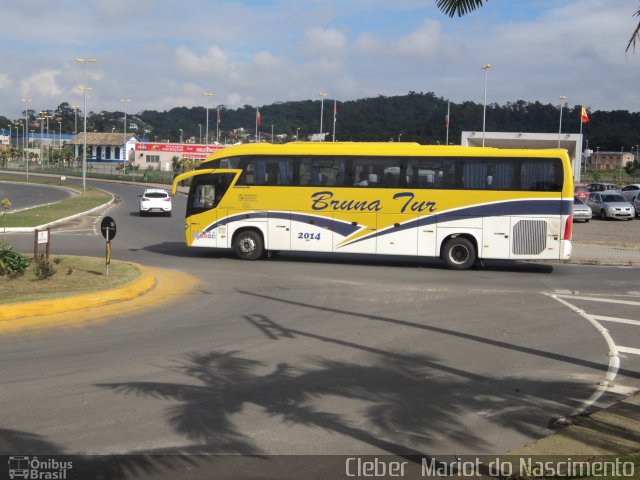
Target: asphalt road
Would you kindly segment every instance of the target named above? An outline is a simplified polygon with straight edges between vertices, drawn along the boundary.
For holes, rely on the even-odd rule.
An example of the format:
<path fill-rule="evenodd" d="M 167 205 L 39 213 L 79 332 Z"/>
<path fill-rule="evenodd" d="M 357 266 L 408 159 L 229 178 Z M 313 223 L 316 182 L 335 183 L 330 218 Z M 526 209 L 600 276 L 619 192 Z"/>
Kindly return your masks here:
<path fill-rule="evenodd" d="M 174 217 L 139 217 L 137 211 L 138 186 L 98 183 L 116 194 L 117 202 L 107 213 L 116 220 L 118 231 L 112 243 L 112 257 L 187 272 L 201 280 L 201 287 L 167 306 L 74 328 L 0 337 L 0 383 L 2 387 L 0 454 L 242 453 L 255 455 L 350 454 L 356 455 L 411 454 L 448 458 L 460 454 L 500 454 L 548 434 L 551 419 L 603 405 L 640 386 L 640 331 L 634 323 L 606 324 L 615 343 L 623 347 L 619 366 L 611 367 L 607 340 L 594 324 L 570 307 L 595 315 L 639 320 L 640 280 L 637 269 L 551 264 L 490 262 L 483 268 L 462 272 L 448 271 L 436 259 L 417 262 L 411 258 L 282 254 L 265 261 L 243 262 L 224 252 L 185 248 L 182 237 L 185 197 L 174 199 Z M 57 227 L 53 232 L 52 254 L 104 255 L 104 241 L 96 228 L 100 215 Z M 158 461 L 147 472 L 150 478 L 170 477 L 172 468 Z M 29 249 L 33 239 L 28 235 L 10 235 L 17 248 Z M 604 392 L 597 386 L 613 373 L 616 381 Z M 197 477 L 198 461 L 189 470 Z"/>
<path fill-rule="evenodd" d="M 11 210 L 18 210 L 22 209 L 50 203 L 58 202 L 70 197 L 75 192 L 60 187 L 0 181 L 0 200 L 7 197 L 11 203 Z"/>

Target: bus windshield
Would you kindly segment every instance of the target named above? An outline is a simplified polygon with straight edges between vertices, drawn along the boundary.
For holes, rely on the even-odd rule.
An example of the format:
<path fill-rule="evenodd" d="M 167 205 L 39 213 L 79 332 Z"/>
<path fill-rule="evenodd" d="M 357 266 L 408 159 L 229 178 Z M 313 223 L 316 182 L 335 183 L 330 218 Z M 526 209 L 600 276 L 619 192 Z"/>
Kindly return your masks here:
<path fill-rule="evenodd" d="M 200 213 L 216 208 L 224 196 L 236 174 L 228 173 L 212 173 L 194 177 L 189 192 L 186 216 L 188 216 Z"/>

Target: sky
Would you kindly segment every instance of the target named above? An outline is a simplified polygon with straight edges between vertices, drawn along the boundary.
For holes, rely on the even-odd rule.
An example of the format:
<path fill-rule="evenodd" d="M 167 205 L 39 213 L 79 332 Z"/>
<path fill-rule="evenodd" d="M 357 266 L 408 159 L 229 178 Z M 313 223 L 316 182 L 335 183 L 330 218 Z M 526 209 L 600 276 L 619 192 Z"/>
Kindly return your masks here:
<path fill-rule="evenodd" d="M 404 95 L 411 91 L 431 93 L 457 103 L 468 101 L 483 103 L 486 79 L 487 104 L 522 101 L 560 104 L 559 96 L 566 96 L 568 105 L 586 105 L 590 111 L 619 109 L 640 112 L 640 50 L 625 52 L 626 45 L 639 19 L 633 16 L 640 6 L 640 0 L 489 0 L 484 7 L 461 18 L 450 18 L 437 9 L 434 0 L 17 0 L 2 2 L 0 36 L 0 114 L 17 120 L 27 105 L 33 110 L 53 109 L 63 102 L 82 107 L 86 73 L 87 111 L 124 111 L 125 99 L 127 112 L 133 114 L 148 110 L 164 111 L 175 107 L 258 106 L 297 100 L 320 100 L 319 92 L 327 92 L 326 100 L 344 101 L 370 97 Z M 78 63 L 75 58 L 92 58 L 96 63 Z M 491 64 L 485 75 L 484 64 Z"/>

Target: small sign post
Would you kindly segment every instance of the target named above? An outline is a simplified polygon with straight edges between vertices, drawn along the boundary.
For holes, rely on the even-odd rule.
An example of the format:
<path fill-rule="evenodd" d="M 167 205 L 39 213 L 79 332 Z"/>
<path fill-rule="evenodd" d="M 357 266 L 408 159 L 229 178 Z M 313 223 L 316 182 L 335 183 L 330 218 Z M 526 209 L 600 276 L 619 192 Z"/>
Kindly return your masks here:
<path fill-rule="evenodd" d="M 49 260 L 50 252 L 50 229 L 49 226 L 46 230 L 40 231 L 36 229 L 34 231 L 34 258 L 37 258 L 39 253 L 39 244 L 46 244 L 45 251 L 45 256 L 47 260 Z"/>
<path fill-rule="evenodd" d="M 106 275 L 109 276 L 109 270 L 111 251 L 110 241 L 115 237 L 116 233 L 116 225 L 114 219 L 106 215 L 102 220 L 100 228 L 103 236 L 106 240 L 106 256 L 105 260 L 106 268 Z"/>

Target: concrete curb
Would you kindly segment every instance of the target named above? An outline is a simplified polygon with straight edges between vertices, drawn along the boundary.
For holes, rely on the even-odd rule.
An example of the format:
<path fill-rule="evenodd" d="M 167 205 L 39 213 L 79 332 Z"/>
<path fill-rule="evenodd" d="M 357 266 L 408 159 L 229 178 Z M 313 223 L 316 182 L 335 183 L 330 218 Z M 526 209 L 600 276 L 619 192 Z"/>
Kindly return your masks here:
<path fill-rule="evenodd" d="M 3 305 L 0 311 L 0 321 L 8 321 L 28 317 L 34 317 L 102 306 L 110 303 L 128 300 L 138 297 L 148 292 L 155 286 L 156 280 L 149 270 L 141 265 L 129 262 L 140 270 L 141 274 L 137 279 L 120 287 L 100 292 L 96 292 L 80 295 L 40 301 L 15 303 Z"/>

